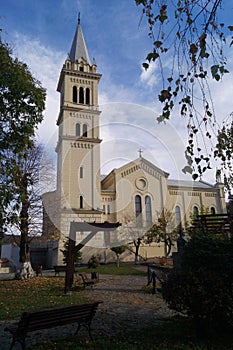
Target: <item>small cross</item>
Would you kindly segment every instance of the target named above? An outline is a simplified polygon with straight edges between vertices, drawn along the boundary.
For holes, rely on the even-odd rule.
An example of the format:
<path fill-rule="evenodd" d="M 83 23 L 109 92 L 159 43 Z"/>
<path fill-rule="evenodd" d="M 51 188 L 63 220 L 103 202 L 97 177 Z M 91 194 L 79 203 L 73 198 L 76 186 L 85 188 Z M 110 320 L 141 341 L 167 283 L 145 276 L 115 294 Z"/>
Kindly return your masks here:
<path fill-rule="evenodd" d="M 138 150 L 139 156 L 141 159 L 142 155 L 143 152 L 141 148 Z"/>

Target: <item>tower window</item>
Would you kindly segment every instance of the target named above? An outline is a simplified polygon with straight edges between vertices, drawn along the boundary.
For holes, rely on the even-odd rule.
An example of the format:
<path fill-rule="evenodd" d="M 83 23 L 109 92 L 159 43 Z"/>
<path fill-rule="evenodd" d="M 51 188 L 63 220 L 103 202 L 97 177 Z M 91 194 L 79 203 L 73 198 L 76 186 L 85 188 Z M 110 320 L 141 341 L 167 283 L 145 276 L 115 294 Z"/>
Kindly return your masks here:
<path fill-rule="evenodd" d="M 108 205 L 107 208 L 107 213 L 110 214 L 110 205 Z"/>
<path fill-rule="evenodd" d="M 82 66 L 80 66 L 79 69 L 79 71 L 84 71 L 84 67 Z"/>
<path fill-rule="evenodd" d="M 84 104 L 84 91 L 83 87 L 80 87 L 79 90 L 79 103 Z"/>
<path fill-rule="evenodd" d="M 83 167 L 81 165 L 80 170 L 80 178 L 83 178 Z"/>
<path fill-rule="evenodd" d="M 89 105 L 90 103 L 90 90 L 88 87 L 86 90 L 86 104 Z"/>
<path fill-rule="evenodd" d="M 80 136 L 80 125 L 78 122 L 76 125 L 76 136 Z"/>
<path fill-rule="evenodd" d="M 83 209 L 83 196 L 80 196 L 80 209 Z"/>
<path fill-rule="evenodd" d="M 77 87 L 75 86 L 73 86 L 73 102 L 76 103 L 77 103 Z"/>
<path fill-rule="evenodd" d="M 103 212 L 105 215 L 106 211 L 105 213 L 106 208 L 105 210 L 105 205 L 103 205 Z"/>
<path fill-rule="evenodd" d="M 82 133 L 83 137 L 87 137 L 87 124 L 83 124 L 83 135 Z"/>

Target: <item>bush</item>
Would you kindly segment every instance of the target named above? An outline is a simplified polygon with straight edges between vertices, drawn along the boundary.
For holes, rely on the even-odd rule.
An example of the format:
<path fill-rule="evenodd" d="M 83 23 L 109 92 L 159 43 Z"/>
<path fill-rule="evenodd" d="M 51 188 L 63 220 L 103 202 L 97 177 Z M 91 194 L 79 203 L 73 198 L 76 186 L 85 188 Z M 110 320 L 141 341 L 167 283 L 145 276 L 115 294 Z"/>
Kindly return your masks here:
<path fill-rule="evenodd" d="M 99 266 L 100 262 L 100 256 L 96 256 L 92 255 L 88 262 L 88 268 L 97 268 Z"/>
<path fill-rule="evenodd" d="M 183 249 L 181 256 L 181 268 L 177 271 L 171 272 L 162 284 L 162 294 L 169 307 L 174 310 L 188 315 L 192 317 L 201 333 L 208 332 L 212 330 L 228 329 L 233 327 L 233 241 L 229 239 L 225 239 L 212 236 L 207 236 L 199 235 L 191 239 Z"/>
<path fill-rule="evenodd" d="M 60 249 L 60 250 L 63 254 L 63 263 L 66 264 L 67 264 L 68 256 L 68 249 L 69 239 L 67 239 L 64 243 L 64 249 Z M 82 258 L 82 252 L 78 251 L 76 251 L 74 255 L 74 263 L 80 264 L 79 263 L 81 262 Z"/>

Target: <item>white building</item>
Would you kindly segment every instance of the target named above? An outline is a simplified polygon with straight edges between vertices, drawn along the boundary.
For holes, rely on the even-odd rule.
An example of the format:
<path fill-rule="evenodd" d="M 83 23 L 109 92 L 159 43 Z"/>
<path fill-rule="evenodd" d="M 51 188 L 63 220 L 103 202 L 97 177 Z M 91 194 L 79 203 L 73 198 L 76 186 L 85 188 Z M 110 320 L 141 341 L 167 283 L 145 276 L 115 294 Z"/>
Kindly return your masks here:
<path fill-rule="evenodd" d="M 72 221 L 78 222 L 101 223 L 107 221 L 112 223 L 121 222 L 120 235 L 122 242 L 132 239 L 132 233 L 137 225 L 136 235 L 145 233 L 150 224 L 155 221 L 161 211 L 165 208 L 174 214 L 173 225 L 190 221 L 190 215 L 199 211 L 203 208 L 208 209 L 213 213 L 221 213 L 226 212 L 226 208 L 223 184 L 219 182 L 214 185 L 205 182 L 179 181 L 169 179 L 169 174 L 142 157 L 140 152 L 139 158 L 117 169 L 112 170 L 108 175 L 103 177 L 100 173 L 100 153 L 101 141 L 99 133 L 99 122 L 100 112 L 98 102 L 98 84 L 102 76 L 97 71 L 96 63 L 91 61 L 88 52 L 79 20 L 70 52 L 61 70 L 57 89 L 60 94 L 60 111 L 57 121 L 59 132 L 56 150 L 57 154 L 57 187 L 55 192 L 43 194 L 44 212 L 44 220 L 43 231 L 45 236 L 54 235 L 54 239 L 59 239 L 62 248 L 64 239 L 69 236 L 70 225 Z M 87 259 L 93 254 L 104 254 L 104 259 L 108 258 L 109 250 L 103 235 L 100 233 L 83 248 L 83 258 Z M 145 257 L 163 255 L 163 247 L 154 246 L 150 247 L 143 246 L 140 253 Z M 76 236 L 76 240 L 82 240 L 88 232 L 79 232 Z M 57 254 L 57 263 L 61 264 L 62 258 L 59 248 Z M 124 227 L 131 238 L 127 238 L 124 233 Z M 117 232 L 111 234 L 116 238 Z"/>

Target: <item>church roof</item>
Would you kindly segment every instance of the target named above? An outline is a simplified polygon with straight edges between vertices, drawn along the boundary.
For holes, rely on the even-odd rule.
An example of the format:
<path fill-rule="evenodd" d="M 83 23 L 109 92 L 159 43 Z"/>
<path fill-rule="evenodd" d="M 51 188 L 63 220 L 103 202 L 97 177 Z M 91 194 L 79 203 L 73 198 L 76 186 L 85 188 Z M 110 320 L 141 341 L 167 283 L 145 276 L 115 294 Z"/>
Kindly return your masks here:
<path fill-rule="evenodd" d="M 214 187 L 214 186 L 206 182 L 202 181 L 198 181 L 178 180 L 168 179 L 168 186 L 173 187 L 182 187 L 191 188 L 208 189 L 213 189 Z"/>
<path fill-rule="evenodd" d="M 124 168 L 129 168 L 127 167 L 133 166 L 137 164 L 144 164 L 145 166 L 155 170 L 155 171 L 163 176 L 168 177 L 169 175 L 170 174 L 166 172 L 159 168 L 148 160 L 140 156 L 140 157 L 128 163 L 127 163 L 120 167 L 116 169 L 113 170 L 116 171 L 120 172 L 124 170 Z M 145 167 L 143 167 L 141 168 L 145 170 Z"/>
<path fill-rule="evenodd" d="M 78 20 L 78 24 L 76 30 L 73 40 L 71 48 L 69 55 L 69 58 L 71 62 L 74 62 L 80 58 L 83 58 L 90 66 L 92 65 L 87 48 L 83 34 L 80 22 L 80 17 Z"/>

